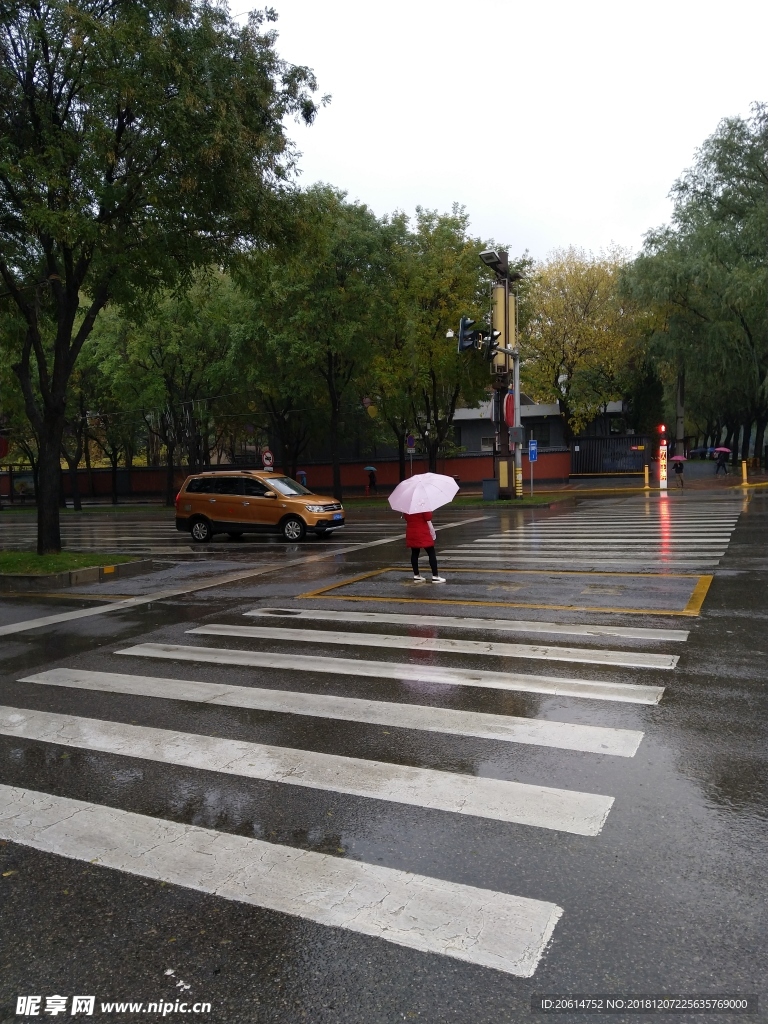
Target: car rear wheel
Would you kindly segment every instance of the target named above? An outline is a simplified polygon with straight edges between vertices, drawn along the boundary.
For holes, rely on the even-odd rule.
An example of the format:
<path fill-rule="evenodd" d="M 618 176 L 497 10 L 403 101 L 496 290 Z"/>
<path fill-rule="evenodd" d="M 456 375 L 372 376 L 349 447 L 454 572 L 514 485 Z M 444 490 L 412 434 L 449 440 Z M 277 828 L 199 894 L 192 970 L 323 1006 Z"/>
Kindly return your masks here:
<path fill-rule="evenodd" d="M 213 535 L 211 525 L 206 519 L 201 518 L 193 521 L 190 532 L 193 540 L 198 543 L 205 543 L 210 541 Z"/>
<path fill-rule="evenodd" d="M 306 528 L 304 522 L 296 516 L 292 516 L 285 519 L 281 525 L 281 532 L 282 536 L 286 541 L 293 542 L 297 542 L 303 540 L 306 532 Z"/>

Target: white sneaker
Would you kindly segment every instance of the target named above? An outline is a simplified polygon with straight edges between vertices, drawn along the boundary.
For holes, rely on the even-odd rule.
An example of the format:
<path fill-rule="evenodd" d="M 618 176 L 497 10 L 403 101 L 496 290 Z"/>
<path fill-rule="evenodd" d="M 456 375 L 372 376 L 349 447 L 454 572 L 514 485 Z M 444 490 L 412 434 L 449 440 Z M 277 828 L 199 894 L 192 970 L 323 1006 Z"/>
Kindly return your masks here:
<path fill-rule="evenodd" d="M 420 583 L 427 582 L 425 578 L 419 575 L 413 577 L 413 582 L 416 583 Z"/>
<path fill-rule="evenodd" d="M 446 579 L 440 576 L 433 576 L 431 580 L 431 582 L 437 584 L 441 584 L 446 583 Z"/>

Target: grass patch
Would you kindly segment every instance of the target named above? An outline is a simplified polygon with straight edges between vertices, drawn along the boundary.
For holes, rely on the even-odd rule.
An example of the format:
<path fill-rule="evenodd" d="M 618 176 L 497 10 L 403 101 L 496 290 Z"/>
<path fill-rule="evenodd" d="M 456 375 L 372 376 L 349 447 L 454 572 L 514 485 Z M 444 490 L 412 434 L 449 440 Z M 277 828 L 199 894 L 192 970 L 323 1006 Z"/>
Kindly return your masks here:
<path fill-rule="evenodd" d="M 136 561 L 136 556 L 65 552 L 58 554 L 40 556 L 33 552 L 19 551 L 0 551 L 0 574 L 24 574 L 39 575 L 70 571 L 71 570 Z"/>

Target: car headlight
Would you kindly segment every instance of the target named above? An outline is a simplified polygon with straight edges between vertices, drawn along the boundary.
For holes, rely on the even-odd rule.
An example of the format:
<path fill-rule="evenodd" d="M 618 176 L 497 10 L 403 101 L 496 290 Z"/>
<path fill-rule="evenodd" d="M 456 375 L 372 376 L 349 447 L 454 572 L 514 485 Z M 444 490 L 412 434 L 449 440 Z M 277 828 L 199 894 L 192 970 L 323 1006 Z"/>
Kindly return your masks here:
<path fill-rule="evenodd" d="M 321 513 L 325 511 L 325 507 L 321 505 L 306 505 L 307 511 L 315 513 Z"/>

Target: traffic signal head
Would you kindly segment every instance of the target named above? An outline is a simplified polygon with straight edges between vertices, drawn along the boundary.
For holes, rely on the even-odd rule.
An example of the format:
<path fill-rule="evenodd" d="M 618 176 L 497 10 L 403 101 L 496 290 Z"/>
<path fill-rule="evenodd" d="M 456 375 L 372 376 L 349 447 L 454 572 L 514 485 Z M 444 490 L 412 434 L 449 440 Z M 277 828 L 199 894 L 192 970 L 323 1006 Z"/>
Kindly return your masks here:
<path fill-rule="evenodd" d="M 489 335 L 485 340 L 485 358 L 488 362 L 492 362 L 498 350 L 500 342 L 499 342 L 502 332 L 498 330 L 492 330 Z"/>
<path fill-rule="evenodd" d="M 471 329 L 474 327 L 475 321 L 467 317 L 461 317 L 459 326 L 458 345 L 457 351 L 461 353 L 469 349 L 475 348 L 480 337 L 480 331 Z"/>

